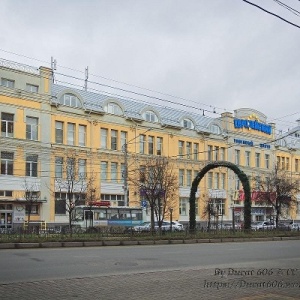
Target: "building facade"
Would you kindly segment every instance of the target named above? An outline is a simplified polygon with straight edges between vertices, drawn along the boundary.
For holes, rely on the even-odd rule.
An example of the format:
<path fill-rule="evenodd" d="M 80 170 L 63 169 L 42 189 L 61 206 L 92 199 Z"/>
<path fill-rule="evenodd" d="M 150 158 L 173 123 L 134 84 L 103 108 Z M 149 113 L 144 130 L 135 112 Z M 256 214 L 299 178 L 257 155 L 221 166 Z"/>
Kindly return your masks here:
<path fill-rule="evenodd" d="M 68 222 L 68 204 L 82 204 L 88 201 L 105 201 L 112 206 L 140 206 L 143 202 L 143 198 L 126 179 L 125 172 L 138 167 L 141 161 L 150 156 L 164 156 L 172 160 L 178 174 L 179 189 L 174 192 L 173 218 L 183 222 L 189 222 L 189 198 L 191 184 L 196 175 L 208 162 L 222 160 L 237 164 L 249 177 L 253 191 L 258 184 L 260 179 L 266 177 L 276 165 L 289 171 L 296 179 L 300 175 L 300 127 L 293 128 L 289 134 L 275 135 L 275 124 L 268 124 L 266 115 L 253 109 L 238 109 L 232 113 L 226 112 L 216 118 L 205 116 L 203 111 L 190 112 L 87 91 L 53 83 L 53 70 L 43 67 L 38 69 L 0 59 L 1 154 L 0 203 L 1 228 L 7 228 L 22 224 L 29 218 L 36 222 L 45 221 L 52 224 L 59 224 Z M 204 212 L 205 203 L 209 200 L 218 208 L 220 218 L 225 221 L 234 218 L 238 221 L 243 219 L 243 193 L 241 184 L 233 172 L 225 168 L 217 168 L 208 173 L 200 183 L 197 194 L 196 209 L 197 222 L 208 219 Z M 271 206 L 259 204 L 253 197 L 252 208 L 252 221 L 265 220 L 271 217 L 273 213 Z M 72 181 L 73 199 L 67 199 L 71 168 L 76 175 L 76 179 Z M 287 218 L 300 219 L 300 204 L 289 212 Z"/>

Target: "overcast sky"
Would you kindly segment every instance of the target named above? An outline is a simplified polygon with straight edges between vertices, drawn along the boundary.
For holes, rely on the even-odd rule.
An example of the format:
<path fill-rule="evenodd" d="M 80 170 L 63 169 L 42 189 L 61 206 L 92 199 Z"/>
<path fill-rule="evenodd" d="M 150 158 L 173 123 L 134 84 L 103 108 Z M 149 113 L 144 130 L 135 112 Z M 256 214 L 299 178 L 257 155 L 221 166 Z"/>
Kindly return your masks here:
<path fill-rule="evenodd" d="M 72 75 L 81 79 L 74 82 L 81 89 L 84 84 L 84 70 L 88 65 L 90 81 L 153 96 L 162 100 L 148 98 L 95 84 L 89 83 L 88 86 L 96 91 L 108 91 L 115 94 L 168 106 L 173 102 L 180 103 L 207 110 L 204 114 L 217 117 L 220 113 L 246 107 L 255 109 L 265 114 L 268 122 L 275 122 L 279 128 L 286 130 L 295 126 L 296 120 L 300 118 L 300 29 L 285 22 L 241 0 L 105 0 L 89 1 L 70 0 L 61 1 L 0 0 L 0 57 L 6 59 L 35 66 L 50 66 L 51 56 L 57 60 L 57 73 Z M 294 14 L 279 4 L 284 3 L 300 12 L 300 0 L 249 0 L 299 26 L 300 26 L 300 13 Z M 71 82 L 71 78 L 57 75 L 57 79 L 66 83 Z M 215 108 L 216 114 L 211 113 Z"/>

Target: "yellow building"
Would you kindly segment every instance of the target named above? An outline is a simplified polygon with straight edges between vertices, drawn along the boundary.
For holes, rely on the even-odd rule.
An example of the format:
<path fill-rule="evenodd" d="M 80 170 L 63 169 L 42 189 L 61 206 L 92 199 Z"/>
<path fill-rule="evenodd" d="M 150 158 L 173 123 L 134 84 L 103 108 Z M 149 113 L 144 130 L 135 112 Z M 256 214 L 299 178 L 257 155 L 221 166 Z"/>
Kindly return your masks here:
<path fill-rule="evenodd" d="M 0 145 L 1 155 L 0 198 L 0 222 L 1 228 L 10 228 L 12 225 L 23 224 L 26 214 L 28 215 L 28 208 L 25 204 L 29 196 L 35 202 L 31 209 L 31 219 L 36 221 L 39 220 L 44 220 L 48 218 L 50 195 L 48 188 L 50 186 L 49 177 L 49 166 L 50 150 L 48 126 L 45 124 L 50 124 L 50 108 L 49 103 L 51 88 L 51 70 L 43 67 L 36 69 L 32 67 L 3 60 L 0 60 L 0 77 L 1 83 L 0 87 L 1 133 L 1 141 Z"/>
<path fill-rule="evenodd" d="M 141 196 L 123 175 L 125 168 L 135 168 L 147 156 L 161 156 L 168 157 L 173 161 L 178 173 L 179 190 L 174 193 L 173 219 L 183 222 L 189 222 L 189 200 L 191 184 L 196 175 L 208 162 L 222 160 L 236 163 L 252 180 L 267 175 L 278 161 L 288 167 L 295 176 L 299 176 L 299 136 L 294 135 L 292 141 L 297 141 L 292 152 L 290 149 L 289 135 L 285 145 L 275 143 L 275 124 L 268 124 L 265 115 L 252 109 L 239 109 L 233 113 L 224 113 L 218 118 L 206 117 L 203 111 L 187 111 L 124 99 L 54 84 L 52 80 L 53 70 L 42 67 L 38 69 L 0 59 L 1 140 L 0 210 L 2 227 L 20 224 L 28 217 L 26 192 L 36 197 L 30 218 L 34 221 L 45 221 L 51 224 L 68 223 L 68 204 L 67 193 L 70 186 L 66 185 L 66 179 L 71 165 L 76 169 L 77 180 L 73 187 L 73 203 L 80 204 L 88 200 L 99 201 L 109 201 L 111 206 L 123 205 L 140 206 L 143 200 Z M 208 219 L 203 213 L 205 204 L 208 199 L 217 205 L 221 220 L 241 219 L 243 203 L 241 193 L 241 185 L 233 172 L 223 167 L 208 172 L 198 187 L 196 206 L 196 218 L 198 222 Z M 253 201 L 253 220 L 265 220 L 270 212 L 269 208 L 258 205 Z M 299 208 L 292 213 L 293 218 L 299 218 Z M 91 192 L 87 192 L 87 183 Z"/>

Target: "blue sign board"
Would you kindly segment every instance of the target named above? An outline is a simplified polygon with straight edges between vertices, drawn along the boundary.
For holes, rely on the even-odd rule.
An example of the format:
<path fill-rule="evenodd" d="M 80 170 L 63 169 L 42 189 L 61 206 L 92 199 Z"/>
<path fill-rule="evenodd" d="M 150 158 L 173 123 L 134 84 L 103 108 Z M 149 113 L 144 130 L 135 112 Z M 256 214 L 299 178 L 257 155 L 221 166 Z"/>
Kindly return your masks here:
<path fill-rule="evenodd" d="M 256 130 L 271 135 L 272 131 L 272 127 L 269 125 L 258 122 L 255 120 L 250 120 L 238 119 L 234 119 L 234 127 L 237 128 L 244 128 Z"/>
<path fill-rule="evenodd" d="M 234 141 L 235 143 L 244 145 L 251 146 L 251 147 L 255 145 L 254 144 L 253 141 L 244 140 L 238 139 L 234 139 Z M 260 148 L 271 149 L 271 146 L 267 144 L 263 143 L 259 144 L 259 146 Z"/>

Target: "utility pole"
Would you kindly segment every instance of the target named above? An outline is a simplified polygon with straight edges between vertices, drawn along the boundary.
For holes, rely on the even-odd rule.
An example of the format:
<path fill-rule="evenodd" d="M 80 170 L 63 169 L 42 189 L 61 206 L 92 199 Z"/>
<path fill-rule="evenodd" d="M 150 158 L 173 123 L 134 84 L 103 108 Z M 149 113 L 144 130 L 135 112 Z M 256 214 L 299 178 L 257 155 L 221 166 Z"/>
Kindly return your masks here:
<path fill-rule="evenodd" d="M 128 206 L 128 155 L 127 142 L 123 145 L 124 149 L 124 170 L 122 176 L 123 174 L 124 190 L 124 202 L 125 206 Z"/>
<path fill-rule="evenodd" d="M 137 139 L 141 134 L 137 134 L 134 138 L 130 140 L 125 142 L 123 146 L 124 154 L 124 170 L 122 176 L 123 174 L 124 194 L 124 202 L 125 206 L 128 206 L 129 204 L 128 193 L 129 195 L 128 188 L 128 144 Z M 145 132 L 141 133 L 144 134 L 150 130 L 152 130 L 152 127 L 149 127 Z"/>
<path fill-rule="evenodd" d="M 84 90 L 87 91 L 87 87 L 88 77 L 88 67 L 86 67 L 85 72 L 85 79 Z"/>

